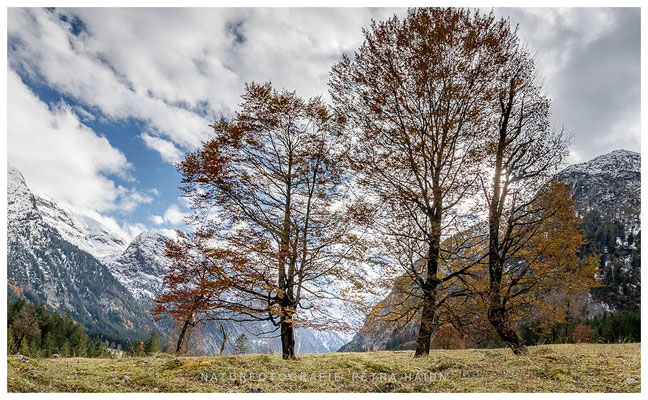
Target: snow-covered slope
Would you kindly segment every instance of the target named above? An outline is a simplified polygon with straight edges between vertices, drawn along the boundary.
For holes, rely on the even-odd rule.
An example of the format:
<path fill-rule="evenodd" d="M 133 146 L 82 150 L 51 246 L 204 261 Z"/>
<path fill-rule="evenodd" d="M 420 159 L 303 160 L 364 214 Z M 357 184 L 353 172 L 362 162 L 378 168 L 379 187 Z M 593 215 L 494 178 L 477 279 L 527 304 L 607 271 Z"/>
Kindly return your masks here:
<path fill-rule="evenodd" d="M 105 260 L 108 267 L 112 273 L 131 293 L 137 299 L 144 302 L 150 302 L 162 289 L 162 278 L 168 270 L 169 261 L 164 255 L 167 237 L 157 233 L 147 232 L 142 232 L 132 241 L 121 255 Z"/>
<path fill-rule="evenodd" d="M 558 175 L 558 179 L 570 187 L 573 196 L 577 201 L 577 211 L 582 215 L 591 210 L 597 210 L 601 212 L 612 212 L 614 217 L 634 225 L 634 230 L 638 230 L 640 210 L 641 168 L 641 157 L 639 153 L 625 150 L 617 150 L 597 157 L 587 162 L 573 165 L 566 168 Z"/>
<path fill-rule="evenodd" d="M 8 164 L 8 191 L 9 213 L 12 218 L 22 218 L 33 219 L 35 215 L 39 214 L 39 220 L 53 228 L 68 242 L 99 259 L 120 254 L 127 247 L 127 239 L 95 219 L 80 214 L 50 199 L 33 194 L 28 188 L 20 171 Z"/>
<path fill-rule="evenodd" d="M 10 297 L 24 297 L 38 303 L 46 303 L 62 312 L 70 312 L 75 320 L 85 325 L 93 333 L 100 333 L 109 338 L 123 340 L 137 337 L 143 330 L 151 325 L 151 318 L 140 305 L 97 258 L 68 241 L 53 227 L 48 224 L 38 208 L 38 198 L 28 188 L 23 177 L 17 169 L 9 167 L 7 193 L 8 206 L 7 275 Z"/>
<path fill-rule="evenodd" d="M 52 200 L 44 197 L 37 197 L 36 200 L 38 209 L 41 213 L 45 222 L 56 229 L 64 239 L 99 259 L 120 254 L 127 247 L 127 239 L 107 227 L 100 222 L 90 217 L 79 214 L 69 209 L 64 208 L 59 204 Z"/>

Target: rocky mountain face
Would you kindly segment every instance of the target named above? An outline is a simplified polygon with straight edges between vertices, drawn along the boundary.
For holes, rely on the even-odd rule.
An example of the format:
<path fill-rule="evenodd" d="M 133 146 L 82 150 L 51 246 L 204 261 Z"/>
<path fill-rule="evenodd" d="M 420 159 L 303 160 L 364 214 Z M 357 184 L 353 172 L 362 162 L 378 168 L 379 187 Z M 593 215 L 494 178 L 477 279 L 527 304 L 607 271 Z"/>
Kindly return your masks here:
<path fill-rule="evenodd" d="M 138 300 L 147 304 L 162 290 L 162 278 L 169 269 L 169 261 L 164 255 L 165 244 L 168 238 L 158 233 L 142 232 L 130 243 L 122 253 L 115 257 L 105 259 L 105 263 L 113 275 Z"/>
<path fill-rule="evenodd" d="M 169 267 L 168 261 L 164 256 L 166 237 L 158 233 L 143 232 L 130 242 L 96 220 L 79 214 L 51 200 L 32 194 L 19 170 L 8 166 L 8 280 L 10 297 L 24 297 L 36 303 L 44 302 L 62 312 L 69 311 L 74 319 L 86 326 L 91 333 L 103 334 L 109 341 L 121 341 L 144 337 L 152 329 L 156 329 L 164 336 L 172 333 L 173 327 L 169 321 L 154 323 L 149 312 L 153 304 L 153 299 L 162 288 L 162 279 Z M 279 338 L 267 333 L 272 327 L 263 323 L 240 323 L 223 322 L 227 336 L 226 352 L 232 347 L 237 336 L 244 333 L 249 337 L 250 350 L 255 352 L 280 351 L 281 346 Z M 296 330 L 296 352 L 301 353 L 328 352 L 336 350 L 349 339 L 335 332 L 323 332 L 308 328 Z M 199 348 L 206 353 L 217 354 L 222 342 L 222 335 L 217 323 L 201 327 Z"/>
<path fill-rule="evenodd" d="M 44 302 L 63 312 L 70 312 L 73 318 L 86 326 L 91 333 L 100 333 L 110 340 L 135 338 L 138 330 L 150 326 L 151 319 L 129 292 L 118 282 L 107 268 L 94 256 L 66 240 L 58 230 L 47 222 L 49 218 L 39 209 L 40 199 L 30 191 L 19 171 L 9 166 L 7 187 L 8 195 L 8 275 L 9 297 L 23 296 L 34 302 Z"/>
<path fill-rule="evenodd" d="M 587 162 L 570 166 L 559 173 L 557 179 L 569 187 L 576 202 L 576 212 L 582 219 L 583 232 L 589 242 L 583 250 L 584 255 L 601 254 L 601 263 L 598 274 L 601 286 L 591 290 L 586 312 L 591 316 L 606 312 L 636 310 L 640 309 L 640 191 L 641 187 L 640 172 L 640 153 L 623 150 L 617 150 L 595 158 Z M 399 329 L 376 318 L 368 317 L 361 328 L 350 342 L 341 347 L 339 351 L 365 351 L 409 349 L 414 348 L 414 340 L 417 330 L 416 323 L 412 322 Z M 383 301 L 389 304 L 391 293 Z"/>
<path fill-rule="evenodd" d="M 105 227 L 102 223 L 92 218 L 81 215 L 69 209 L 63 208 L 53 200 L 37 196 L 36 199 L 36 205 L 45 223 L 57 230 L 63 239 L 95 257 L 99 260 L 120 254 L 127 247 L 127 239 Z"/>
<path fill-rule="evenodd" d="M 640 223 L 641 201 L 640 195 L 641 183 L 640 172 L 641 158 L 639 153 L 623 150 L 617 150 L 595 158 L 585 163 L 573 165 L 564 170 L 558 175 L 558 179 L 570 187 L 574 198 L 577 202 L 576 211 L 582 219 L 584 232 L 589 242 L 584 249 L 584 254 L 601 254 L 601 261 L 599 275 L 602 286 L 593 289 L 590 294 L 592 298 L 589 305 L 589 311 L 594 314 L 601 312 L 639 310 L 640 304 L 640 248 L 641 234 Z"/>

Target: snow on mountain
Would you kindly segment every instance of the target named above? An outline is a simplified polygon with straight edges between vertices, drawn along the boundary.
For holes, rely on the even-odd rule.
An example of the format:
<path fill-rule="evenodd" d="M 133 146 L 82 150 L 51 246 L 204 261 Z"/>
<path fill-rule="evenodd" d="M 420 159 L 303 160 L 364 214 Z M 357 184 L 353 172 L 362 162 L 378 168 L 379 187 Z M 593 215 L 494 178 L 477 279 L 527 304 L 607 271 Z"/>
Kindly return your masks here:
<path fill-rule="evenodd" d="M 10 297 L 24 297 L 36 303 L 46 303 L 62 312 L 70 312 L 73 318 L 86 326 L 91 333 L 100 333 L 106 337 L 121 339 L 136 338 L 138 331 L 151 326 L 151 318 L 140 305 L 97 258 L 66 240 L 55 228 L 48 224 L 38 207 L 38 198 L 29 189 L 21 173 L 9 165 L 8 172 L 7 199 L 8 203 L 7 276 Z"/>
<path fill-rule="evenodd" d="M 636 232 L 639 228 L 641 176 L 641 154 L 625 150 L 617 150 L 597 157 L 587 162 L 573 165 L 566 168 L 558 175 L 558 179 L 570 187 L 573 196 L 577 201 L 577 211 L 581 215 L 591 210 L 597 210 L 605 212 L 612 212 L 614 217 L 632 224 L 632 229 Z"/>
<path fill-rule="evenodd" d="M 8 164 L 8 202 L 9 206 L 8 213 L 13 218 L 25 219 L 29 220 L 35 218 L 38 213 L 38 220 L 53 228 L 67 241 L 100 260 L 106 257 L 118 255 L 127 247 L 127 239 L 98 221 L 88 216 L 84 216 L 49 199 L 32 193 L 19 170 Z"/>
<path fill-rule="evenodd" d="M 64 208 L 53 200 L 42 197 L 36 197 L 37 206 L 45 222 L 56 229 L 61 235 L 66 240 L 99 259 L 120 254 L 127 247 L 127 240 L 98 221 L 90 217 L 79 214 L 71 210 Z"/>
<path fill-rule="evenodd" d="M 162 289 L 162 279 L 169 267 L 169 261 L 164 254 L 167 237 L 158 233 L 142 232 L 132 241 L 121 255 L 105 260 L 108 267 L 112 273 L 131 293 L 137 299 L 144 302 L 150 302 Z"/>
<path fill-rule="evenodd" d="M 42 217 L 37 208 L 37 199 L 28 188 L 21 173 L 9 164 L 8 169 L 7 193 L 8 211 L 7 215 L 8 221 L 8 236 L 10 240 L 15 240 L 28 239 L 28 236 L 22 237 L 19 233 L 31 231 L 38 232 L 36 228 L 40 226 L 44 223 Z"/>

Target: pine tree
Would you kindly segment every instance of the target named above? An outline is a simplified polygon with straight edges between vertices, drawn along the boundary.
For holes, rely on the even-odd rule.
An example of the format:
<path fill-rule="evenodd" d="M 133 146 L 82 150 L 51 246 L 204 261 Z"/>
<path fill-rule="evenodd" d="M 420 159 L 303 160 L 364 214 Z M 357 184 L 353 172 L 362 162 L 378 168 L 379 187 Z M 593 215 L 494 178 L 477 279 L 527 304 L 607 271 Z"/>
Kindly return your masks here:
<path fill-rule="evenodd" d="M 63 357 L 70 357 L 71 355 L 71 347 L 69 341 L 66 339 L 64 343 L 61 348 L 60 352 L 60 356 Z"/>
<path fill-rule="evenodd" d="M 21 340 L 20 346 L 20 350 L 19 353 L 24 356 L 28 356 L 30 355 L 30 351 L 26 337 Z"/>
<path fill-rule="evenodd" d="M 29 344 L 29 355 L 32 357 L 39 357 L 39 347 L 37 342 L 36 339 L 32 339 Z"/>
<path fill-rule="evenodd" d="M 244 354 L 248 352 L 248 340 L 247 336 L 243 333 L 242 334 L 238 336 L 235 340 L 233 351 L 233 354 Z"/>
<path fill-rule="evenodd" d="M 145 342 L 144 347 L 144 352 L 148 355 L 156 353 L 160 351 L 160 345 L 158 336 L 156 331 L 152 331 L 152 332 L 148 340 Z"/>
<path fill-rule="evenodd" d="M 12 331 L 11 329 L 8 329 L 7 336 L 7 353 L 8 355 L 13 353 L 14 352 L 15 344 L 15 340 L 13 336 Z"/>

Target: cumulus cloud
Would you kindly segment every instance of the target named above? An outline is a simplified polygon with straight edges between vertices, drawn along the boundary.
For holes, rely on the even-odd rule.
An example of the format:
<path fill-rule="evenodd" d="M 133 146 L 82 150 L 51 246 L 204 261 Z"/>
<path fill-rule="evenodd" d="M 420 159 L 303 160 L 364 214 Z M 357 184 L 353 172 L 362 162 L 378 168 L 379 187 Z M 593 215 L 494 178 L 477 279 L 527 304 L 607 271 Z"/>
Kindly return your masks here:
<path fill-rule="evenodd" d="M 13 8 L 8 10 L 9 158 L 33 184 L 34 190 L 78 207 L 100 212 L 116 210 L 128 211 L 161 195 L 153 190 L 143 191 L 115 184 L 111 174 L 129 180 L 132 167 L 122 152 L 83 123 L 95 120 L 106 124 L 134 120 L 139 126 L 138 139 L 168 163 L 178 162 L 185 151 L 193 150 L 212 133 L 208 125 L 221 115 L 230 116 L 237 109 L 245 82 L 271 80 L 275 86 L 293 90 L 305 97 L 322 95 L 328 100 L 327 85 L 329 69 L 344 54 L 352 54 L 363 40 L 361 29 L 369 25 L 371 19 L 384 20 L 395 13 L 403 17 L 405 9 L 359 9 L 251 8 L 177 9 L 90 8 L 58 9 Z M 494 10 L 498 16 L 509 16 L 514 24 L 519 23 L 521 37 L 536 56 L 537 67 L 552 103 L 553 123 L 575 134 L 571 161 L 581 161 L 620 147 L 639 151 L 640 13 L 638 9 L 573 9 L 504 8 Z M 64 103 L 48 107 L 33 94 L 13 71 L 75 100 L 74 108 Z M 159 216 L 149 217 L 154 225 L 182 223 L 181 210 L 175 205 Z M 120 228 L 132 235 L 145 227 L 137 224 Z"/>
<path fill-rule="evenodd" d="M 549 9 L 533 8 L 504 8 L 495 10 L 499 16 L 510 16 L 513 23 L 519 23 L 520 36 L 535 55 L 538 73 L 544 77 L 544 85 L 552 102 L 552 119 L 557 129 L 563 127 L 574 135 L 574 141 L 571 162 L 584 161 L 615 149 L 623 148 L 640 152 L 640 12 L 638 8 L 553 8 Z"/>
<path fill-rule="evenodd" d="M 153 136 L 147 133 L 142 133 L 140 136 L 143 141 L 147 147 L 157 151 L 160 155 L 164 161 L 174 164 L 178 162 L 182 159 L 183 152 L 176 147 L 171 141 L 163 139 L 159 137 Z"/>
<path fill-rule="evenodd" d="M 229 115 L 237 109 L 245 82 L 271 80 L 275 85 L 296 91 L 303 96 L 327 95 L 326 88 L 330 66 L 344 53 L 352 52 L 362 41 L 361 27 L 369 24 L 371 18 L 385 18 L 395 11 L 388 9 L 322 9 L 315 12 L 308 9 L 97 9 L 60 9 L 52 10 L 15 8 L 8 11 L 9 60 L 12 67 L 37 79 L 115 120 L 131 118 L 144 122 L 147 133 L 142 138 L 151 149 L 158 151 L 164 160 L 171 163 L 177 160 L 180 151 L 194 148 L 211 133 L 208 125 L 221 115 Z"/>
<path fill-rule="evenodd" d="M 168 104 L 172 99 L 161 98 L 147 88 L 133 85 L 129 78 L 113 67 L 112 61 L 92 47 L 93 42 L 87 32 L 75 34 L 72 24 L 75 17 L 64 11 L 27 8 L 19 9 L 15 8 L 9 11 L 8 23 L 9 51 L 10 64 L 14 69 L 27 74 L 32 78 L 42 80 L 55 89 L 72 97 L 80 103 L 96 108 L 109 118 L 117 120 L 133 118 L 144 122 L 149 130 L 168 137 L 180 145 L 188 147 L 196 146 L 209 130 L 208 126 L 209 121 L 179 105 Z M 124 42 L 121 36 L 114 32 L 110 39 L 118 42 L 120 46 L 137 43 L 132 37 Z M 164 63 L 160 58 L 158 68 L 164 68 Z M 101 18 L 111 19 L 105 15 Z"/>
<path fill-rule="evenodd" d="M 181 211 L 179 207 L 175 203 L 166 210 L 162 216 L 157 215 L 153 215 L 149 217 L 150 221 L 157 225 L 168 224 L 176 226 L 183 224 L 185 218 L 187 214 Z"/>
<path fill-rule="evenodd" d="M 12 66 L 39 79 L 113 119 L 135 118 L 145 123 L 146 133 L 142 137 L 148 147 L 160 153 L 163 160 L 170 163 L 177 161 L 181 151 L 192 149 L 211 133 L 207 125 L 220 115 L 230 115 L 238 106 L 244 82 L 270 80 L 277 86 L 296 90 L 302 96 L 328 96 L 326 86 L 331 65 L 344 53 L 351 54 L 362 41 L 361 28 L 369 25 L 371 18 L 379 20 L 407 13 L 404 9 L 373 8 L 369 9 L 242 8 L 186 9 L 77 8 L 73 9 L 9 9 L 8 15 L 9 59 Z M 520 25 L 520 35 L 536 56 L 538 68 L 553 103 L 554 123 L 559 127 L 563 124 L 576 135 L 574 154 L 588 158 L 619 146 L 639 150 L 639 42 L 640 18 L 638 9 L 566 8 L 499 8 L 494 11 Z"/>
<path fill-rule="evenodd" d="M 109 177 L 113 175 L 130 180 L 129 171 L 132 167 L 122 152 L 111 145 L 106 138 L 98 134 L 81 122 L 70 106 L 62 102 L 50 107 L 35 96 L 15 72 L 9 70 L 8 75 L 8 91 L 12 97 L 8 104 L 8 160 L 20 170 L 26 178 L 34 192 L 59 200 L 80 210 L 92 210 L 100 212 L 117 210 L 130 211 L 142 203 L 150 203 L 151 197 L 133 188 L 127 188 L 117 184 Z"/>

